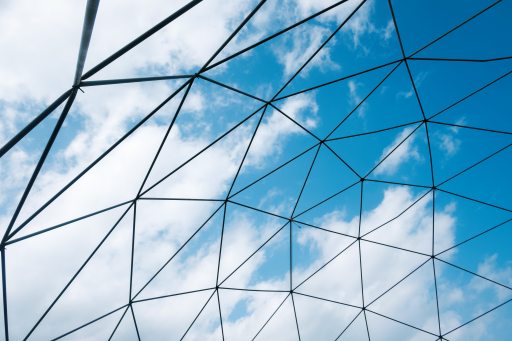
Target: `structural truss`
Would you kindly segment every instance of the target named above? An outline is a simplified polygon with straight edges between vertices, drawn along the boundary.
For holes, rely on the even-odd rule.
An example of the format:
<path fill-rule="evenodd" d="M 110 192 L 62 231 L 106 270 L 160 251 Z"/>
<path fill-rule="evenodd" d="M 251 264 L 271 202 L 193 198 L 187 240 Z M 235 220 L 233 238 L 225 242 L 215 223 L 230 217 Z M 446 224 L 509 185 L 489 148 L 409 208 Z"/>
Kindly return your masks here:
<path fill-rule="evenodd" d="M 411 62 L 487 65 L 511 59 L 510 56 L 495 56 L 493 59 L 420 57 L 422 51 L 439 44 L 462 28 L 499 9 L 502 1 L 497 1 L 466 18 L 413 53 L 402 43 L 400 17 L 395 16 L 394 1 L 387 1 L 400 51 L 400 57 L 349 74 L 339 75 L 322 83 L 286 91 L 367 2 L 363 0 L 283 84 L 273 84 L 278 90 L 266 99 L 216 78 L 215 73 L 207 73 L 234 60 L 245 58 L 256 48 L 264 48 L 273 41 L 323 15 L 347 5 L 341 0 L 230 55 L 218 57 L 268 1 L 261 0 L 203 66 L 191 75 L 159 75 L 141 78 L 91 80 L 92 77 L 175 20 L 187 16 L 203 0 L 192 1 L 85 73 L 83 71 L 99 1 L 88 0 L 76 73 L 72 86 L 0 149 L 0 159 L 16 148 L 35 129 L 49 120 L 51 114 L 57 118 L 48 139 L 37 141 L 45 146 L 16 205 L 0 242 L 5 340 L 37 338 L 37 332 L 99 254 L 127 222 L 130 228 L 122 231 L 131 241 L 127 265 L 131 271 L 125 280 L 129 289 L 124 303 L 116 307 L 102 307 L 102 301 L 95 302 L 102 312 L 53 337 L 56 339 L 72 337 L 97 325 L 105 326 L 104 338 L 113 339 L 122 326 L 131 325 L 138 340 L 152 338 L 147 326 L 139 322 L 146 310 L 137 309 L 148 302 L 167 302 L 172 311 L 179 312 L 182 308 L 177 298 L 202 294 L 202 300 L 183 324 L 179 335 L 169 335 L 169 339 L 185 339 L 213 304 L 216 320 L 211 330 L 216 330 L 221 339 L 230 339 L 224 300 L 230 300 L 231 295 L 250 295 L 281 294 L 279 301 L 268 300 L 271 307 L 265 307 L 266 319 L 250 322 L 254 329 L 248 339 L 265 339 L 265 329 L 281 314 L 290 314 L 294 329 L 285 332 L 292 339 L 303 339 L 310 321 L 301 318 L 302 310 L 320 303 L 348 310 L 351 319 L 338 321 L 333 339 L 344 339 L 357 327 L 369 340 L 379 338 L 379 331 L 372 319 L 378 318 L 404 330 L 404 335 L 418 335 L 423 340 L 449 340 L 456 332 L 502 309 L 512 300 L 510 284 L 453 262 L 450 257 L 443 257 L 463 245 L 469 245 L 495 231 L 510 228 L 512 206 L 448 189 L 448 184 L 507 153 L 512 143 L 490 147 L 491 152 L 463 166 L 448 177 L 439 176 L 435 153 L 432 152 L 433 130 L 442 127 L 509 138 L 511 131 L 442 120 L 444 114 L 483 93 L 492 93 L 496 85 L 506 80 L 512 70 L 502 70 L 501 74 L 433 113 L 427 110 L 429 98 L 419 91 Z M 70 126 L 65 124 L 80 92 L 116 84 L 177 81 L 175 90 L 80 172 L 54 191 L 54 194 L 32 213 L 20 220 L 20 215 L 57 140 Z M 33 321 L 23 337 L 11 335 L 12 311 L 20 308 L 10 299 L 11 290 L 22 283 L 13 282 L 8 276 L 17 269 L 9 269 L 10 249 L 17 247 L 30 253 L 29 241 L 78 229 L 77 224 L 110 212 L 119 212 L 98 243 L 66 279 L 62 287 L 50 293 L 46 308 L 39 312 L 39 318 Z M 147 151 L 152 157 L 137 189 L 129 199 L 34 231 L 27 227 L 83 179 L 90 174 L 173 100 L 177 105 L 157 149 Z M 160 178 L 153 178 L 154 169 L 162 159 L 168 158 L 171 139 L 184 104 L 198 82 L 257 103 L 256 110 L 239 115 L 239 119 L 203 147 L 188 155 Z M 181 245 L 170 247 L 166 257 L 143 285 L 133 285 L 138 241 L 135 239 L 147 226 L 140 226 L 137 216 L 150 203 L 206 203 L 205 212 L 198 211 L 193 214 L 204 218 L 191 234 L 183 236 Z M 153 195 L 158 188 L 183 172 L 210 171 L 194 168 L 194 161 L 206 155 L 243 127 L 251 127 L 250 138 L 239 142 L 243 151 L 235 169 L 228 174 L 229 184 L 221 198 L 196 197 L 185 190 L 178 195 Z M 378 71 L 385 71 L 382 78 L 354 104 L 352 110 L 340 114 L 327 133 L 321 135 L 283 109 L 283 100 L 314 92 Z M 442 320 L 450 318 L 442 314 L 443 298 L 440 293 L 439 272 L 442 266 L 472 277 L 505 291 L 506 300 L 454 325 Z M 339 133 L 346 123 L 353 119 L 370 99 L 382 90 L 388 79 L 401 69 L 408 77 L 410 96 L 416 100 L 420 115 L 378 128 L 350 133 Z M 249 158 L 260 128 L 273 111 L 289 122 L 313 143 L 295 146 L 295 155 L 265 171 L 244 184 L 237 183 Z M 436 204 L 444 195 L 469 203 L 476 209 L 492 209 L 504 216 L 503 221 L 480 227 L 442 249 L 435 245 L 440 208 Z M 433 324 L 418 323 L 379 309 L 378 303 L 401 289 L 401 285 L 423 270 L 429 274 L 434 314 Z M 230 227 L 234 212 L 241 209 L 277 223 L 272 234 L 266 236 L 259 247 L 239 256 L 237 264 L 222 265 L 229 234 L 238 233 Z M 422 134 L 426 147 L 420 156 L 427 163 L 428 181 L 408 182 L 379 178 L 377 169 L 416 134 Z M 204 231 L 218 227 L 218 254 L 214 273 L 205 287 L 182 278 L 183 275 L 172 263 L 191 247 L 197 255 L 208 237 L 200 237 Z M 415 244 L 395 245 L 373 237 L 381 231 L 392 231 L 393 224 L 427 201 L 430 210 L 428 249 L 418 248 Z M 419 195 L 375 226 L 364 226 L 368 189 L 378 185 L 412 188 Z M 256 258 L 262 249 L 281 243 L 286 252 L 266 253 L 275 268 L 284 270 L 278 275 L 288 278 L 286 287 L 236 286 L 229 281 L 244 271 L 244 266 Z M 296 279 L 296 266 L 304 253 L 295 236 L 306 230 L 341 238 L 327 262 L 316 264 L 316 270 Z M 378 162 L 362 167 L 357 159 L 345 156 L 343 141 L 406 130 L 399 141 Z M 381 281 L 365 273 L 365 259 L 373 249 L 369 245 L 420 259 L 416 265 L 391 281 Z M 358 286 L 357 298 L 327 295 L 326 292 L 307 291 L 307 283 L 317 279 L 329 283 L 329 277 L 321 277 L 324 270 L 344 260 L 357 260 L 351 263 L 350 273 L 339 273 Z M 344 198 L 356 206 L 359 213 L 355 230 L 321 226 L 308 213 Z M 331 187 L 332 192 L 323 191 L 315 197 L 316 202 L 305 200 L 312 193 L 308 186 L 324 176 L 319 166 L 326 157 L 336 161 L 344 169 L 345 185 L 339 188 L 336 182 Z M 276 177 L 284 182 L 292 178 L 296 186 L 292 202 L 283 202 L 285 209 L 276 210 L 260 204 L 271 188 L 264 184 Z M 191 284 L 190 287 L 176 286 L 183 289 L 154 295 L 144 292 L 167 271 L 169 278 Z M 304 309 L 299 300 L 310 300 L 311 305 Z M 395 258 L 388 258 L 388 266 L 393 269 Z M 403 293 L 410 296 L 421 295 L 415 292 Z M 318 117 L 331 114 L 319 111 Z M 130 169 L 120 169 L 121 172 L 130 172 Z"/>

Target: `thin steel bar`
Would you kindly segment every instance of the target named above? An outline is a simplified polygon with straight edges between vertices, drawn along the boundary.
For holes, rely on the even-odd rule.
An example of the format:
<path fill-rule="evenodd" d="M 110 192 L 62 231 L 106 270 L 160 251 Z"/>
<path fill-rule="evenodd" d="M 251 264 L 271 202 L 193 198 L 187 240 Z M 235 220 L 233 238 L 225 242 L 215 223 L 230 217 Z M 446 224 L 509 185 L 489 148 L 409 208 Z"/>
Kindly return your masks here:
<path fill-rule="evenodd" d="M 223 341 L 225 340 L 224 331 L 223 321 L 221 305 L 220 300 L 219 291 L 218 289 L 216 290 L 217 300 L 218 306 L 219 318 L 221 329 L 222 339 Z"/>
<path fill-rule="evenodd" d="M 124 317 L 128 311 L 129 307 L 129 305 L 126 305 L 126 307 L 123 313 L 117 323 L 113 330 L 108 339 L 110 341 L 113 337 L 119 326 Z"/>
<path fill-rule="evenodd" d="M 219 199 L 199 198 L 185 198 L 165 197 L 141 197 L 136 200 L 156 201 L 189 201 L 210 202 L 223 202 L 226 200 L 224 199 Z"/>
<path fill-rule="evenodd" d="M 181 340 L 183 340 L 186 336 L 197 320 L 212 298 L 215 294 L 217 290 L 214 290 L 205 303 L 200 310 L 191 323 L 180 339 Z"/>
<path fill-rule="evenodd" d="M 222 253 L 223 246 L 224 232 L 226 221 L 226 219 L 227 203 L 225 202 L 223 206 L 223 215 L 222 219 L 221 230 L 219 248 L 219 252 L 217 265 L 216 278 L 216 287 L 220 286 L 219 285 L 219 281 L 220 269 Z"/>
<path fill-rule="evenodd" d="M 73 83 L 75 86 L 79 84 L 83 71 L 91 38 L 94 26 L 96 16 L 99 5 L 100 0 L 87 0 L 85 15 L 83 25 L 80 45 L 74 79 Z"/>
<path fill-rule="evenodd" d="M 338 301 L 320 297 L 318 296 L 313 295 L 299 292 L 297 291 L 293 291 L 293 294 L 311 298 L 318 300 L 319 300 L 345 306 L 360 309 L 363 307 L 355 305 Z"/>
<path fill-rule="evenodd" d="M 328 229 L 317 226 L 299 221 L 293 220 L 292 222 L 296 224 L 299 228 L 311 228 L 324 231 L 328 233 L 330 233 L 346 237 L 353 239 L 357 239 L 358 237 L 356 236 Z"/>
<path fill-rule="evenodd" d="M 242 159 L 239 165 L 236 173 L 232 181 L 229 189 L 226 196 L 225 200 L 228 200 L 238 177 L 243 166 L 252 144 L 260 126 L 267 109 L 267 106 L 264 106 L 263 111 L 257 123 L 253 133 L 251 137 Z"/>
<path fill-rule="evenodd" d="M 290 295 L 292 302 L 293 309 L 295 321 L 297 332 L 297 334 L 299 341 L 301 341 L 301 337 L 299 325 L 298 321 L 296 308 L 295 305 L 293 292 L 291 292 Z"/>
<path fill-rule="evenodd" d="M 65 333 L 51 340 L 55 341 L 65 337 L 92 324 L 100 320 L 117 312 L 122 309 L 127 307 L 127 305 L 123 305 L 123 306 L 117 308 L 92 320 L 84 324 L 80 325 L 80 326 Z"/>
<path fill-rule="evenodd" d="M 360 310 L 358 314 L 356 314 L 352 320 L 349 323 L 340 333 L 336 338 L 335 341 L 339 340 L 343 335 L 346 331 L 360 315 L 363 311 L 364 310 Z"/>
<path fill-rule="evenodd" d="M 500 57 L 484 59 L 475 59 L 453 58 L 440 58 L 418 57 L 410 57 L 406 58 L 409 60 L 422 61 L 432 61 L 453 62 L 469 62 L 484 63 L 512 59 L 512 56 L 503 56 L 505 57 Z"/>
<path fill-rule="evenodd" d="M 134 201 L 133 204 L 132 231 L 131 246 L 130 273 L 129 284 L 128 301 L 131 307 L 132 296 L 133 280 L 134 262 L 135 248 L 136 228 L 137 214 L 136 216 L 137 210 L 137 201 Z"/>
<path fill-rule="evenodd" d="M 129 306 L 131 313 L 131 315 L 133 319 L 133 321 L 135 328 L 138 340 L 139 341 L 141 341 L 141 339 L 138 326 L 132 304 L 129 305 Z"/>
<path fill-rule="evenodd" d="M 213 84 L 215 84 L 221 87 L 228 89 L 232 91 L 261 102 L 267 104 L 267 101 L 258 97 L 226 84 L 200 74 L 199 73 L 198 77 Z"/>
<path fill-rule="evenodd" d="M 436 190 L 449 194 L 465 199 L 482 204 L 488 206 L 496 208 L 504 211 L 511 212 L 512 212 L 512 209 L 505 208 L 500 206 L 496 205 L 480 200 L 466 196 L 456 193 L 439 188 Z"/>
<path fill-rule="evenodd" d="M 94 216 L 114 209 L 128 204 L 132 202 L 132 199 L 100 210 L 81 216 L 53 226 L 46 228 L 40 230 L 26 235 L 21 237 L 9 240 L 5 244 L 6 246 L 12 244 L 46 233 L 54 230 L 71 224 Z"/>
<path fill-rule="evenodd" d="M 226 290 L 238 291 L 257 292 L 277 293 L 289 293 L 289 290 L 285 290 L 267 289 L 260 289 L 244 288 L 224 287 L 219 287 L 219 289 Z"/>
<path fill-rule="evenodd" d="M 365 74 L 369 72 L 377 70 L 403 61 L 403 59 L 397 59 L 399 60 L 394 60 L 371 68 L 348 75 L 317 85 L 285 95 L 276 98 L 274 101 L 275 102 L 294 96 L 311 91 L 343 81 L 357 76 Z"/>
<path fill-rule="evenodd" d="M 501 287 L 512 291 L 512 287 L 504 284 L 472 271 L 465 268 L 452 263 L 442 259 L 436 257 L 432 259 L 435 259 L 450 266 L 470 274 L 473 276 L 478 277 L 492 283 Z"/>
<path fill-rule="evenodd" d="M 290 293 L 293 293 L 293 246 L 292 223 L 291 220 L 288 224 L 289 228 L 289 256 L 289 287 Z"/>
<path fill-rule="evenodd" d="M 150 301 L 164 299 L 179 296 L 196 293 L 213 290 L 217 289 L 214 287 L 209 287 L 211 288 L 206 288 L 193 290 L 182 292 L 164 295 L 157 296 L 146 298 L 136 299 L 132 300 L 132 304 L 135 304 Z"/>
<path fill-rule="evenodd" d="M 466 322 L 462 324 L 457 327 L 452 329 L 443 335 L 443 336 L 451 333 L 467 325 L 484 316 L 507 304 L 512 301 L 512 297 L 511 299 L 509 299 L 504 302 L 493 308 L 488 310 L 485 312 Z"/>
<path fill-rule="evenodd" d="M 510 135 L 512 135 L 512 132 L 508 131 L 497 130 L 493 129 L 477 127 L 464 125 L 451 123 L 428 120 L 430 124 L 435 124 L 448 126 L 458 128 L 469 129 L 494 133 Z"/>
<path fill-rule="evenodd" d="M 329 143 L 325 142 L 322 144 L 339 160 L 357 177 L 360 178 L 362 178 L 360 174 L 348 163 L 329 145 Z"/>
<path fill-rule="evenodd" d="M 393 318 L 389 316 L 384 315 L 372 310 L 368 309 L 366 309 L 366 311 L 385 318 L 392 321 L 396 322 L 403 325 L 428 334 L 438 337 L 439 335 L 433 333 L 423 329 L 410 324 L 404 322 Z"/>
<path fill-rule="evenodd" d="M 464 240 L 440 252 L 438 252 L 435 256 L 436 258 L 442 254 L 447 252 L 468 242 L 485 234 L 503 226 L 507 224 L 512 221 L 512 217 L 504 221 L 489 228 L 483 231 Z"/>
<path fill-rule="evenodd" d="M 284 299 L 278 306 L 271 315 L 265 322 L 252 339 L 251 341 L 254 341 L 261 332 L 275 315 L 286 301 L 291 294 L 292 293 L 288 293 L 288 294 Z"/>
<path fill-rule="evenodd" d="M 401 247 L 389 244 L 376 241 L 363 238 L 364 237 L 360 237 L 361 241 L 364 241 L 370 243 L 387 247 L 402 251 L 419 255 L 424 256 L 429 258 L 433 255 L 417 251 L 406 248 Z"/>
<path fill-rule="evenodd" d="M 392 130 L 409 126 L 421 123 L 423 121 L 421 120 L 416 120 L 418 121 L 414 121 L 397 125 L 376 130 L 369 131 L 355 134 L 348 135 L 337 137 L 327 139 L 326 142 L 341 140 L 351 138 L 369 135 L 376 134 Z"/>
<path fill-rule="evenodd" d="M 442 335 L 441 328 L 441 320 L 439 304 L 439 297 L 437 279 L 436 269 L 434 259 L 433 257 L 432 260 L 433 275 L 434 281 L 434 287 L 436 307 L 437 318 L 439 335 L 440 336 Z"/>
<path fill-rule="evenodd" d="M 419 188 L 432 189 L 432 186 L 431 186 L 416 184 L 401 182 L 385 180 L 375 179 L 369 178 L 365 178 L 365 181 L 377 183 L 389 184 L 403 186 L 414 187 Z"/>
<path fill-rule="evenodd" d="M 187 79 L 192 78 L 194 75 L 171 75 L 169 76 L 158 76 L 144 77 L 130 78 L 112 79 L 98 80 L 84 81 L 80 82 L 79 87 L 86 87 L 108 85 L 122 84 L 133 83 L 150 82 L 164 80 Z"/>
<path fill-rule="evenodd" d="M 308 169 L 308 171 L 303 182 L 299 193 L 296 200 L 292 211 L 290 215 L 290 219 L 292 219 L 299 203 L 305 188 L 312 171 L 318 156 L 322 143 L 320 143 L 317 148 L 314 156 Z M 290 238 L 291 236 L 291 227 L 290 229 Z"/>
<path fill-rule="evenodd" d="M 489 82 L 477 89 L 468 94 L 451 104 L 446 107 L 428 118 L 429 121 L 445 112 L 461 103 L 475 95 L 486 89 L 492 85 L 504 79 L 510 75 L 511 73 L 512 75 L 512 70 L 510 70 L 493 80 Z"/>
<path fill-rule="evenodd" d="M 361 179 L 360 184 L 360 195 L 358 227 L 358 236 L 357 240 L 358 246 L 359 270 L 360 274 L 361 298 L 363 308 L 363 312 L 368 340 L 371 341 L 370 333 L 367 316 L 366 315 L 366 308 L 364 290 L 363 265 L 361 245 L 361 229 L 363 214 L 363 208 L 364 186 L 364 179 Z"/>
<path fill-rule="evenodd" d="M 1 261 L 2 281 L 2 295 L 3 303 L 2 301 L 3 315 L 4 331 L 5 341 L 9 341 L 9 334 L 8 311 L 7 288 L 6 278 L 7 274 L 6 268 L 5 251 L 5 247 L 1 247 L 0 252 Z"/>
<path fill-rule="evenodd" d="M 267 211 L 254 207 L 229 199 L 228 202 L 236 205 L 250 209 L 258 212 L 267 214 L 271 216 L 283 219 L 288 221 L 289 219 L 290 218 L 271 212 Z"/>

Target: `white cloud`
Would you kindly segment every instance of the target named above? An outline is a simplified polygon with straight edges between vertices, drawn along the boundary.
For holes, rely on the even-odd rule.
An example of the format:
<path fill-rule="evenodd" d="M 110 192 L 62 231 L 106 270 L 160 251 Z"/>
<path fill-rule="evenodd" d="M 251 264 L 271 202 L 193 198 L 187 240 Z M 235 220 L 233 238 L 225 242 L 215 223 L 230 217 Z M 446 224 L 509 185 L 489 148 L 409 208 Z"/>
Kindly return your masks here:
<path fill-rule="evenodd" d="M 349 94 L 350 104 L 355 107 L 356 106 L 360 104 L 362 100 L 362 98 L 358 90 L 358 86 L 362 85 L 352 80 L 349 80 L 347 84 L 347 85 L 349 89 Z M 362 103 L 359 108 L 357 112 L 358 117 L 363 118 L 364 118 L 366 111 L 366 110 L 368 103 Z"/>
<path fill-rule="evenodd" d="M 354 102 L 356 103 L 361 101 L 361 97 L 357 94 L 357 84 L 353 80 L 349 80 L 347 84 L 348 85 L 348 89 L 350 93 L 350 97 L 351 97 L 353 104 Z"/>
<path fill-rule="evenodd" d="M 357 90 L 357 84 L 352 80 L 350 80 L 347 84 L 349 88 L 349 94 L 351 98 L 352 102 L 352 104 L 357 103 L 361 101 L 361 97 L 358 95 Z"/>
<path fill-rule="evenodd" d="M 401 98 L 408 99 L 415 95 L 413 85 L 412 87 L 412 83 L 408 88 L 408 90 L 404 90 L 397 92 L 396 96 L 397 98 Z M 414 78 L 415 88 L 419 89 L 425 80 L 428 76 L 428 73 L 422 71 L 417 74 Z"/>
<path fill-rule="evenodd" d="M 374 170 L 375 174 L 386 174 L 391 175 L 396 173 L 401 165 L 409 160 L 420 160 L 420 155 L 417 148 L 415 147 L 414 142 L 416 138 L 414 133 L 407 138 L 408 135 L 412 133 L 413 129 L 409 127 L 404 129 L 400 134 L 398 134 L 392 143 L 384 149 L 379 160 L 381 160 L 389 154 L 389 156 Z"/>
<path fill-rule="evenodd" d="M 437 143 L 440 148 L 445 154 L 447 158 L 454 156 L 459 150 L 461 146 L 462 142 L 457 136 L 458 132 L 459 132 L 460 128 L 455 126 L 450 126 L 446 132 L 438 131 L 434 134 Z M 465 121 L 465 117 L 461 117 L 461 118 L 457 120 L 455 124 L 460 125 L 464 125 Z"/>
<path fill-rule="evenodd" d="M 389 20 L 386 26 L 383 30 L 383 37 L 386 41 L 387 40 L 391 39 L 392 36 L 395 31 L 395 29 L 394 24 L 392 20 Z"/>
<path fill-rule="evenodd" d="M 0 162 L 0 186 L 2 190 L 0 194 L 0 205 L 7 205 L 6 200 L 14 198 L 18 198 L 20 193 L 16 193 L 28 180 L 28 175 L 35 165 L 35 161 L 34 158 L 22 149 L 16 148 L 6 155 Z M 4 209 L 0 210 L 0 214 L 5 214 Z"/>
<path fill-rule="evenodd" d="M 360 40 L 362 35 L 368 32 L 373 32 L 376 30 L 374 25 L 370 20 L 370 16 L 373 10 L 373 5 L 371 1 L 361 7 L 352 18 L 348 21 L 346 25 L 346 29 L 351 33 L 353 42 L 354 48 L 358 48 L 361 47 L 361 42 Z"/>
<path fill-rule="evenodd" d="M 412 97 L 414 94 L 412 87 L 407 91 L 399 91 L 396 96 L 398 97 L 396 98 L 403 98 L 407 99 Z"/>
<path fill-rule="evenodd" d="M 278 60 L 284 67 L 284 76 L 288 77 L 293 74 L 313 55 L 330 33 L 328 29 L 315 25 L 311 25 L 306 27 L 301 27 L 294 30 L 291 39 L 292 41 L 275 48 L 274 51 Z M 320 51 L 304 70 L 306 73 L 301 73 L 301 77 L 307 75 L 307 71 L 316 66 L 322 70 L 335 70 L 340 68 L 330 57 L 330 51 L 328 47 Z M 287 45 L 291 43 L 291 48 Z"/>
<path fill-rule="evenodd" d="M 204 110 L 205 106 L 205 97 L 201 92 L 197 91 L 193 91 L 187 95 L 187 100 L 184 105 L 183 110 L 186 111 L 190 111 L 196 114 L 198 114 L 200 119 L 200 116 Z"/>
<path fill-rule="evenodd" d="M 326 21 L 335 21 L 339 24 L 345 20 L 356 8 L 361 2 L 360 0 L 350 0 L 338 6 L 334 9 L 330 11 L 326 14 L 321 16 L 321 20 Z M 312 0 L 296 0 L 298 9 L 302 16 L 306 16 L 319 11 L 333 4 L 335 1 L 327 0 L 322 0 L 318 1 Z M 364 18 L 360 18 L 363 20 L 354 23 L 352 28 L 356 28 L 356 27 L 364 22 Z M 364 17 L 366 13 L 363 13 L 362 16 Z M 366 7 L 364 4 L 362 8 Z"/>
<path fill-rule="evenodd" d="M 483 276 L 494 280 L 505 285 L 512 285 L 512 267 L 509 263 L 503 266 L 498 266 L 498 254 L 495 253 L 487 257 L 480 263 L 478 265 L 477 273 Z M 510 290 L 487 281 L 481 281 L 473 280 L 470 284 L 473 288 L 479 291 L 482 291 L 486 289 L 493 289 L 495 292 L 498 299 L 502 301 L 510 297 Z"/>
<path fill-rule="evenodd" d="M 55 98 L 69 86 L 72 80 L 79 44 L 85 4 L 77 6 L 65 1 L 55 1 L 50 4 L 36 3 L 29 1 L 9 1 L 1 3 L 2 9 L 0 13 L 0 30 L 5 33 L 0 37 L 0 45 L 3 52 L 0 56 L 0 72 L 2 76 L 0 82 L 0 91 L 3 100 L 10 102 L 21 102 L 29 98 L 39 101 L 45 101 Z"/>
<path fill-rule="evenodd" d="M 447 156 L 451 156 L 455 154 L 459 149 L 461 142 L 459 139 L 454 138 L 454 136 L 449 134 L 443 134 L 439 135 L 440 145 L 442 149 L 447 155 Z"/>
<path fill-rule="evenodd" d="M 457 125 L 463 125 L 467 124 L 467 121 L 465 116 L 461 116 L 455 123 Z M 460 127 L 452 126 L 451 125 L 450 130 L 451 132 L 456 133 L 459 131 Z"/>

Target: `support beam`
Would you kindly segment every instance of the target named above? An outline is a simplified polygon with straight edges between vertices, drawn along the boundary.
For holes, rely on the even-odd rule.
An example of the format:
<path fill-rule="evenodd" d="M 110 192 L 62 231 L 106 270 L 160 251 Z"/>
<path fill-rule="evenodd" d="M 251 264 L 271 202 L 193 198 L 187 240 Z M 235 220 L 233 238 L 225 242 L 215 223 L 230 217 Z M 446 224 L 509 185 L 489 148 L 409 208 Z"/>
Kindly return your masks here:
<path fill-rule="evenodd" d="M 77 62 L 74 80 L 73 83 L 75 86 L 79 84 L 82 75 L 89 46 L 96 16 L 99 5 L 99 0 L 88 0 L 87 3 L 83 25 L 82 32 L 80 47 Z"/>

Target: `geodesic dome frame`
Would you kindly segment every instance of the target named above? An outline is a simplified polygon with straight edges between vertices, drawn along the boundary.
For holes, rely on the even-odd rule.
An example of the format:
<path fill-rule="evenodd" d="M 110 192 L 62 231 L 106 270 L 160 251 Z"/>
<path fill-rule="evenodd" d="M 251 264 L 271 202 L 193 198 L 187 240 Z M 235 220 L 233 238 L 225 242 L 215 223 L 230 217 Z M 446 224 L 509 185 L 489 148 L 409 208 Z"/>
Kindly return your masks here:
<path fill-rule="evenodd" d="M 492 91 L 493 85 L 507 78 L 512 71 L 508 70 L 434 113 L 427 112 L 423 106 L 428 100 L 420 95 L 410 64 L 415 61 L 482 64 L 511 60 L 511 56 L 499 56 L 488 59 L 420 57 L 420 53 L 496 7 L 502 1 L 497 1 L 470 16 L 411 54 L 407 54 L 403 45 L 392 1 L 387 1 L 400 49 L 400 58 L 290 92 L 285 92 L 296 78 L 308 71 L 308 67 L 354 16 L 367 1 L 361 1 L 331 33 L 271 96 L 265 97 L 250 93 L 205 74 L 266 44 L 322 15 L 347 4 L 347 0 L 339 1 L 222 59 L 218 58 L 227 45 L 241 32 L 267 1 L 260 1 L 202 67 L 192 74 L 97 80 L 90 78 L 160 30 L 193 9 L 201 0 L 192 1 L 88 71 L 83 71 L 99 1 L 89 0 L 87 6 L 75 78 L 72 86 L 2 147 L 0 154 L 1 159 L 63 104 L 62 109 L 21 197 L 17 202 L 1 242 L 3 306 L 5 339 L 9 341 L 9 291 L 6 259 L 12 246 L 49 233 L 57 233 L 70 225 L 119 208 L 123 212 L 88 256 L 30 328 L 24 338 L 29 339 L 43 321 L 114 232 L 118 230 L 121 221 L 128 219 L 132 228 L 129 232 L 131 241 L 129 291 L 126 303 L 55 337 L 67 337 L 117 313 L 116 322 L 107 335 L 112 338 L 123 321 L 133 324 L 138 340 L 145 338 L 137 323 L 136 305 L 141 303 L 197 293 L 207 293 L 206 298 L 181 334 L 171 338 L 185 338 L 208 305 L 213 303 L 218 309 L 218 331 L 225 337 L 221 292 L 255 292 L 282 293 L 282 300 L 271 311 L 252 337 L 256 339 L 285 305 L 290 304 L 296 338 L 301 339 L 300 309 L 295 305 L 298 296 L 355 310 L 351 320 L 340 326 L 336 339 L 341 339 L 357 321 L 362 321 L 367 338 L 374 338 L 367 315 L 377 316 L 434 340 L 447 340 L 460 329 L 484 317 L 510 302 L 510 298 L 451 328 L 443 328 L 436 267 L 449 266 L 507 291 L 512 290 L 509 284 L 455 264 L 440 256 L 506 225 L 512 218 L 508 217 L 499 223 L 485 228 L 443 249 L 436 248 L 436 196 L 449 195 L 466 200 L 480 207 L 489 207 L 508 214 L 512 212 L 510 207 L 447 190 L 444 185 L 507 151 L 511 143 L 496 147 L 491 153 L 461 168 L 449 177 L 439 179 L 436 175 L 436 161 L 431 149 L 432 127 L 440 126 L 488 133 L 507 137 L 512 135 L 510 131 L 438 120 L 443 113 L 486 91 Z M 91 87 L 119 84 L 165 81 L 178 80 L 182 82 L 170 95 L 79 173 L 68 181 L 30 215 L 20 221 L 19 216 L 44 164 L 58 137 L 66 128 L 65 123 L 79 92 Z M 177 107 L 156 150 L 151 151 L 151 161 L 133 198 L 26 234 L 21 233 L 27 225 L 88 174 L 171 101 L 177 101 Z M 150 176 L 159 159 L 164 158 L 166 143 L 170 143 L 173 130 L 187 97 L 199 80 L 259 103 L 255 111 L 245 114 L 236 122 L 199 150 L 192 153 L 163 177 L 154 180 Z M 132 287 L 137 224 L 137 208 L 142 201 L 212 202 L 216 208 L 208 213 L 205 219 L 162 264 L 139 291 Z M 239 143 L 243 151 L 222 198 L 147 196 L 151 191 L 167 181 L 228 138 L 247 122 L 253 122 L 250 138 Z M 141 292 L 163 272 L 173 261 L 215 217 L 219 217 L 220 238 L 216 275 L 211 286 L 140 299 Z M 370 73 L 376 70 L 387 70 L 383 78 L 340 119 L 330 127 L 329 133 L 321 135 L 289 113 L 280 105 L 280 101 Z M 378 129 L 339 135 L 333 134 L 361 109 L 370 97 L 382 89 L 382 85 L 398 68 L 405 68 L 412 88 L 411 95 L 416 101 L 422 116 Z M 276 112 L 316 142 L 311 145 L 300 145 L 295 156 L 284 161 L 242 187 L 235 187 L 260 128 L 270 111 Z M 430 267 L 436 310 L 435 329 L 428 329 L 374 310 L 372 304 L 396 289 L 419 270 Z M 254 250 L 222 277 L 220 272 L 228 216 L 233 207 L 242 208 L 277 219 L 282 223 Z M 225 281 L 238 272 L 278 235 L 285 233 L 288 241 L 287 262 L 289 287 L 284 289 L 227 286 Z M 422 257 L 420 262 L 370 300 L 365 295 L 364 273 L 365 261 L 364 242 Z M 357 261 L 353 273 L 359 284 L 361 305 L 340 301 L 300 290 L 303 284 L 321 273 L 323 269 L 343 258 L 348 250 L 354 250 Z M 285 170 L 305 155 L 310 155 L 293 201 L 287 214 L 244 202 L 241 195 Z M 307 228 L 348 238 L 350 242 L 334 252 L 331 258 L 299 282 L 293 278 L 295 260 L 294 233 Z M 431 200 L 431 229 L 428 252 L 416 250 L 409 245 L 395 245 L 370 238 L 371 234 L 391 224 L 413 210 L 425 197 Z M 430 183 L 401 182 L 372 177 L 377 169 L 387 162 L 419 131 L 426 137 L 426 156 Z M 403 186 L 422 189 L 423 193 L 377 226 L 363 228 L 365 190 L 372 184 Z M 337 142 L 406 128 L 411 128 L 375 163 L 363 171 L 334 147 Z M 357 195 L 351 199 L 358 207 L 357 230 L 350 233 L 320 226 L 301 218 L 306 213 L 353 190 Z M 307 185 L 316 175 L 315 168 L 328 154 L 352 177 L 347 185 L 323 196 L 321 200 L 306 207 L 300 207 L 299 203 L 307 194 Z M 253 192 L 252 197 L 264 196 Z"/>

